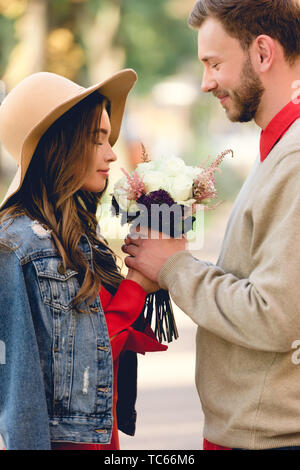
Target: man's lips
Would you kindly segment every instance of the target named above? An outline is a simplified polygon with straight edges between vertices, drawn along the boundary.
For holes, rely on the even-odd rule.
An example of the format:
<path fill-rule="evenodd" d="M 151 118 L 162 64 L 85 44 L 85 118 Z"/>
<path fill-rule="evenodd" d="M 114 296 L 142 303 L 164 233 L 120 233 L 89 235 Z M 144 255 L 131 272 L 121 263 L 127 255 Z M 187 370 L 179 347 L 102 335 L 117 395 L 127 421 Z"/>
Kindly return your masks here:
<path fill-rule="evenodd" d="M 227 100 L 225 99 L 229 98 L 229 95 L 217 95 L 217 97 L 220 101 L 221 104 L 223 105 L 223 103 Z"/>

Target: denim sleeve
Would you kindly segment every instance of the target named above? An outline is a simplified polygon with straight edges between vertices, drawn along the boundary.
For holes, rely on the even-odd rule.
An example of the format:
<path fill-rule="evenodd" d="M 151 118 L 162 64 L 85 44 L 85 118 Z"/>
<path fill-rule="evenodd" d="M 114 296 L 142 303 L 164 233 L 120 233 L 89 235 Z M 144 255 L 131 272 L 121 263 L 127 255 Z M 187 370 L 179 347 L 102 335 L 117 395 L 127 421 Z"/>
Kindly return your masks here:
<path fill-rule="evenodd" d="M 36 337 L 22 268 L 15 253 L 11 252 L 6 253 L 0 252 L 0 433 L 6 450 L 50 450 L 50 438 L 49 423 L 44 386 Z"/>

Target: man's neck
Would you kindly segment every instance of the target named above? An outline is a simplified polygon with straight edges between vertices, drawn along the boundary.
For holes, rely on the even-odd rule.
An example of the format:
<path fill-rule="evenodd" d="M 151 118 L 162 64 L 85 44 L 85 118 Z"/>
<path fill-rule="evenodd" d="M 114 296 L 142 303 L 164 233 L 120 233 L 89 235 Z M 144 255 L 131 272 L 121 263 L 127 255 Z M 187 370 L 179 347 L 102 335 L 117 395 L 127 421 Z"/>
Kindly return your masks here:
<path fill-rule="evenodd" d="M 298 61 L 297 65 L 292 68 L 288 68 L 280 74 L 274 75 L 268 86 L 265 85 L 265 91 L 258 110 L 254 119 L 256 124 L 264 131 L 268 125 L 275 116 L 290 102 L 294 100 L 298 104 L 300 100 L 300 62 Z"/>

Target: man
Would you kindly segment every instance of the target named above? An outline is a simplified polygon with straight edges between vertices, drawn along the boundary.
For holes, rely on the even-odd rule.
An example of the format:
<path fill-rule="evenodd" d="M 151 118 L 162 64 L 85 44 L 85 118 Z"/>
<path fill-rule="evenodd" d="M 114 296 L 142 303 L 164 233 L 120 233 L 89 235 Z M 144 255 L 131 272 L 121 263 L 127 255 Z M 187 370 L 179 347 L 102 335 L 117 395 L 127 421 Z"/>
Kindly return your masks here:
<path fill-rule="evenodd" d="M 191 26 L 198 29 L 198 56 L 204 67 L 202 89 L 218 98 L 230 121 L 246 122 L 253 119 L 262 130 L 260 141 L 260 153 L 235 203 L 229 220 L 217 265 L 196 259 L 188 251 L 183 240 L 127 239 L 123 249 L 128 254 L 125 264 L 142 272 L 169 292 L 177 305 L 198 324 L 197 338 L 196 383 L 205 416 L 204 437 L 204 449 L 262 449 L 300 448 L 300 364 L 295 358 L 295 349 L 300 345 L 300 242 L 300 101 L 296 94 L 300 78 L 300 0 L 198 0 L 188 20 Z"/>

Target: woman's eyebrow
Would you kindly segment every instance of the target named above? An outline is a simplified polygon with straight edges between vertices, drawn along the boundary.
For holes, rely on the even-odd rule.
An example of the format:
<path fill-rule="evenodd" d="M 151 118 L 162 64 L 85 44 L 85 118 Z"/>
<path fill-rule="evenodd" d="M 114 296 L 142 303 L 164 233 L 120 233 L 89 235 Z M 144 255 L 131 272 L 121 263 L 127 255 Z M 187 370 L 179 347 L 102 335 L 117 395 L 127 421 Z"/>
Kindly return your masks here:
<path fill-rule="evenodd" d="M 102 134 L 106 135 L 108 134 L 108 130 L 104 128 L 101 128 L 96 130 L 92 133 L 95 134 L 97 134 L 102 133 Z"/>

